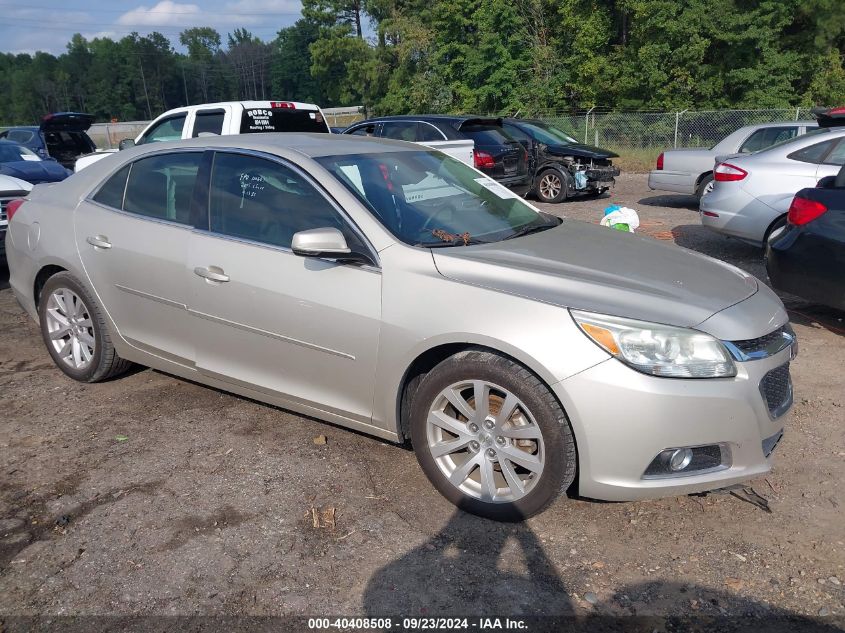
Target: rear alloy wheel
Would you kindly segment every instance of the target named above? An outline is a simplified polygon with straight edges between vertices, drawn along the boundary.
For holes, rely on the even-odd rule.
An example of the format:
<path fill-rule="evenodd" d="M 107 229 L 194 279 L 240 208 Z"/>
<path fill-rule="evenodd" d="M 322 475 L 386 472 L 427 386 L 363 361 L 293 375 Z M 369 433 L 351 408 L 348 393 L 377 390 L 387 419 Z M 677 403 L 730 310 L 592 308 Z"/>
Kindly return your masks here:
<path fill-rule="evenodd" d="M 412 440 L 418 460 L 429 479 L 444 496 L 457 506 L 478 515 L 499 520 L 520 520 L 542 511 L 573 481 L 575 470 L 575 448 L 567 418 L 546 386 L 527 369 L 506 358 L 484 351 L 468 351 L 447 359 L 426 376 L 414 397 L 412 416 Z"/>
<path fill-rule="evenodd" d="M 567 193 L 566 189 L 567 183 L 565 179 L 560 172 L 550 169 L 541 173 L 537 182 L 536 191 L 539 201 L 547 203 L 555 203 L 562 202 L 566 197 Z"/>
<path fill-rule="evenodd" d="M 132 363 L 120 358 L 114 349 L 98 304 L 87 290 L 74 276 L 67 272 L 61 272 L 49 278 L 42 289 L 38 309 L 42 335 L 49 353 L 58 367 L 71 378 L 83 382 L 95 382 L 116 376 L 130 368 Z"/>

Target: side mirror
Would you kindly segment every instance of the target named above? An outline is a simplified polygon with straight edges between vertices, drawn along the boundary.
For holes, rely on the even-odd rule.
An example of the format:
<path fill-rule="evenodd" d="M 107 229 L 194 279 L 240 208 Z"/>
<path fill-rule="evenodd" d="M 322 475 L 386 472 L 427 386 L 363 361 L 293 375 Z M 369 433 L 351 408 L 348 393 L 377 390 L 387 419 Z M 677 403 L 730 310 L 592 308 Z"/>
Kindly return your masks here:
<path fill-rule="evenodd" d="M 118 149 L 122 150 L 136 146 L 134 139 L 129 138 L 127 139 L 123 139 L 119 142 Z"/>
<path fill-rule="evenodd" d="M 826 176 L 819 180 L 815 188 L 829 189 L 836 188 L 836 176 L 830 175 L 831 176 Z"/>
<path fill-rule="evenodd" d="M 368 254 L 353 251 L 348 245 L 344 236 L 338 229 L 327 227 L 300 231 L 293 235 L 291 246 L 293 253 L 300 256 L 329 259 L 350 263 L 355 262 L 369 264 L 374 263 Z"/>

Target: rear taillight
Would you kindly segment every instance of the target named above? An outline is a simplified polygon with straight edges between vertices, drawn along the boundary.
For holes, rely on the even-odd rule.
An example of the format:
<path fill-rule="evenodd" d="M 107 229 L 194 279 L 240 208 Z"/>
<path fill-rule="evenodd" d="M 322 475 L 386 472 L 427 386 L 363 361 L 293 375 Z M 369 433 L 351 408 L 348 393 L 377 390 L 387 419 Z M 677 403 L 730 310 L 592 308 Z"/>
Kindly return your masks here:
<path fill-rule="evenodd" d="M 748 172 L 729 163 L 721 163 L 714 169 L 714 179 L 719 182 L 738 181 L 743 180 L 748 174 Z"/>
<path fill-rule="evenodd" d="M 271 108 L 276 109 L 295 109 L 294 103 L 288 102 L 271 102 Z"/>
<path fill-rule="evenodd" d="M 476 150 L 474 154 L 474 164 L 476 168 L 481 169 L 490 169 L 495 166 L 495 162 L 493 158 L 489 153 L 482 151 Z"/>
<path fill-rule="evenodd" d="M 14 215 L 20 207 L 25 201 L 24 199 L 15 199 L 8 202 L 6 209 L 7 218 L 10 223 Z"/>
<path fill-rule="evenodd" d="M 658 157 L 656 163 L 656 170 L 663 170 L 664 166 L 664 153 L 661 152 Z"/>
<path fill-rule="evenodd" d="M 825 213 L 828 209 L 825 205 L 820 202 L 796 196 L 793 200 L 788 211 L 787 218 L 788 222 L 794 225 L 804 225 L 816 219 Z"/>

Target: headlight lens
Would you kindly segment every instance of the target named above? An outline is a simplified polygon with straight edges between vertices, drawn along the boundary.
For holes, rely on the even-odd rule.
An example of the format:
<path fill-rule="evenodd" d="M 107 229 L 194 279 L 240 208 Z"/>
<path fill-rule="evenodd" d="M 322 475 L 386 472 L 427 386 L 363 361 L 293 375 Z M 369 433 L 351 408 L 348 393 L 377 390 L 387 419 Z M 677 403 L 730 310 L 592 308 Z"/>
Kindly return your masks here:
<path fill-rule="evenodd" d="M 581 329 L 590 339 L 621 361 L 641 372 L 657 376 L 679 378 L 708 378 L 731 377 L 736 376 L 736 367 L 722 343 L 710 335 L 694 330 L 586 312 L 571 310 L 572 316 Z"/>

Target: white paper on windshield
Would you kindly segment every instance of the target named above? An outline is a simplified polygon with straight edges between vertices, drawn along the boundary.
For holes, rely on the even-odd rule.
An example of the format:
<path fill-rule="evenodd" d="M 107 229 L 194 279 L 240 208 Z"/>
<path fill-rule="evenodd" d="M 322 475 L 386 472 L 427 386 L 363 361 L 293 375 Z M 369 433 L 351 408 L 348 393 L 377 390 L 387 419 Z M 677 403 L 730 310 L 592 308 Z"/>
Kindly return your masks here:
<path fill-rule="evenodd" d="M 24 161 L 29 161 L 36 162 L 41 161 L 41 158 L 36 155 L 28 154 L 22 154 L 21 157 Z"/>
<path fill-rule="evenodd" d="M 481 178 L 476 178 L 475 181 L 476 182 L 490 191 L 498 197 L 502 199 L 520 198 L 516 194 L 504 186 L 492 179 L 487 177 L 483 177 Z"/>

